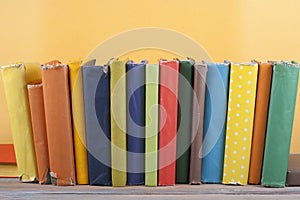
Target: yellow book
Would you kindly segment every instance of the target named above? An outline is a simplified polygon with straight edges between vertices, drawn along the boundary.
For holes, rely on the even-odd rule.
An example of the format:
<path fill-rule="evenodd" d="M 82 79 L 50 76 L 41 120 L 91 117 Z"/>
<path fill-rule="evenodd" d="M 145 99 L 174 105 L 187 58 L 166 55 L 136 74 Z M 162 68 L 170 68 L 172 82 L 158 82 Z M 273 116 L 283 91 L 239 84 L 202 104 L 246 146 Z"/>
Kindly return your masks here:
<path fill-rule="evenodd" d="M 11 64 L 13 65 L 2 66 L 1 69 L 2 78 L 6 99 L 9 115 L 11 128 L 15 151 L 18 168 L 18 173 L 21 181 L 28 182 L 36 181 L 37 177 L 37 173 L 35 153 L 34 149 L 29 109 L 26 86 L 27 82 L 36 81 L 34 80 L 40 79 L 40 73 L 38 72 L 39 66 L 38 64 Z"/>
<path fill-rule="evenodd" d="M 110 65 L 111 75 L 110 95 L 111 99 L 111 150 L 112 184 L 114 186 L 125 186 L 127 181 L 127 172 L 126 174 L 127 167 L 126 154 L 127 156 L 126 147 L 126 80 L 125 76 L 126 70 L 126 65 L 127 61 L 114 60 Z"/>
<path fill-rule="evenodd" d="M 258 65 L 253 63 L 243 64 L 235 63 L 231 63 L 230 77 L 229 96 L 228 106 L 226 138 L 224 158 L 223 180 L 223 184 L 233 184 L 246 185 L 248 180 L 248 176 L 250 157 L 252 137 L 253 124 L 256 93 L 257 76 L 258 70 Z"/>
<path fill-rule="evenodd" d="M 71 100 L 73 120 L 73 134 L 74 140 L 75 158 L 76 172 L 77 184 L 89 184 L 87 158 L 86 139 L 84 114 L 83 94 L 82 89 L 82 73 L 81 69 L 82 61 L 77 61 L 68 64 L 69 68 L 70 80 Z"/>

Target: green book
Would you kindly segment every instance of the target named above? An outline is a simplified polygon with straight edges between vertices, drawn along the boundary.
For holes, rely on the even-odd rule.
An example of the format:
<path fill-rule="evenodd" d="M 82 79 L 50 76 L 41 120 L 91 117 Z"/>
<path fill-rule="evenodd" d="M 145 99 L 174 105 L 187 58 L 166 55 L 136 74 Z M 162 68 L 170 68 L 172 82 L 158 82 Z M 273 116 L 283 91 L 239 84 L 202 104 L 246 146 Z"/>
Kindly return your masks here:
<path fill-rule="evenodd" d="M 110 92 L 111 106 L 111 154 L 112 182 L 112 186 L 119 187 L 126 186 L 127 176 L 127 169 L 126 154 L 127 156 L 126 147 L 126 80 L 125 76 L 126 70 L 126 65 L 127 61 L 120 61 L 117 59 L 110 64 L 111 76 Z"/>
<path fill-rule="evenodd" d="M 157 186 L 158 154 L 158 118 L 159 112 L 158 114 L 159 86 L 159 64 L 146 64 L 146 83 L 145 92 L 146 90 L 145 107 L 146 122 L 145 131 L 145 186 Z"/>
<path fill-rule="evenodd" d="M 297 93 L 299 68 L 298 70 L 298 65 L 284 63 L 275 63 L 274 67 L 270 100 L 268 121 L 264 157 L 262 177 L 262 185 L 270 187 L 284 187 L 286 182 L 286 178 L 288 166 L 288 162 L 292 129 L 294 116 L 295 105 Z"/>
<path fill-rule="evenodd" d="M 189 167 L 190 159 L 191 129 L 192 123 L 193 89 L 192 84 L 193 86 L 193 69 L 194 61 L 190 60 L 179 61 L 179 75 L 178 98 L 178 116 L 177 125 L 178 129 L 177 138 L 177 142 L 176 159 L 177 157 L 176 166 L 176 183 L 183 184 L 189 184 Z"/>

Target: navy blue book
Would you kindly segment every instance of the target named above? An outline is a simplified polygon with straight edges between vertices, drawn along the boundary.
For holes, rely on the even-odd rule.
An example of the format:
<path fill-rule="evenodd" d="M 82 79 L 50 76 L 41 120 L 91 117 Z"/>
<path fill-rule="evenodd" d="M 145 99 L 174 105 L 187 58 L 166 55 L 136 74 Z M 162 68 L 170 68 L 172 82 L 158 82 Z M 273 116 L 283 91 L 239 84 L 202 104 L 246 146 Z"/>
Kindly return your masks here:
<path fill-rule="evenodd" d="M 146 61 L 142 61 L 141 63 L 134 63 L 133 61 L 129 61 L 126 65 L 126 90 L 127 124 L 127 176 L 127 185 L 143 185 L 145 182 L 145 154 L 144 156 L 145 148 L 145 89 L 145 73 Z"/>
<path fill-rule="evenodd" d="M 97 66 L 82 66 L 83 89 L 84 107 L 86 135 L 86 141 L 88 153 L 88 165 L 90 185 L 96 185 L 109 186 L 112 184 L 111 171 L 110 165 L 111 166 L 110 127 L 110 75 L 108 66 L 103 67 Z"/>

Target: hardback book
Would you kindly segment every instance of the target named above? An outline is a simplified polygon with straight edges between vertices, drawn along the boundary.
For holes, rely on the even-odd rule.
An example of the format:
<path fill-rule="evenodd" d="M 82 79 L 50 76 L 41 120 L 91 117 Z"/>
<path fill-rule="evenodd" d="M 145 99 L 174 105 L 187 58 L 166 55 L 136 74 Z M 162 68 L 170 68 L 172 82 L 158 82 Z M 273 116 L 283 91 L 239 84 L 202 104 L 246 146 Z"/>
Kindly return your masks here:
<path fill-rule="evenodd" d="M 1 72 L 4 90 L 8 109 L 13 140 L 18 170 L 19 177 L 22 182 L 33 182 L 37 180 L 38 176 L 36 165 L 36 160 L 33 139 L 30 116 L 30 112 L 28 102 L 26 84 L 28 83 L 25 81 L 31 81 L 38 77 L 35 76 L 35 73 L 30 73 L 35 71 L 35 66 L 40 64 L 27 64 L 25 69 L 25 64 L 19 63 L 21 64 L 14 64 L 3 66 L 1 68 Z"/>
<path fill-rule="evenodd" d="M 89 184 L 88 173 L 88 164 L 87 157 L 86 142 L 86 138 L 84 118 L 83 92 L 82 85 L 82 74 L 81 67 L 83 64 L 83 62 L 79 60 L 68 64 L 69 68 L 70 86 L 71 95 L 72 115 L 74 144 L 75 160 L 76 174 L 77 184 Z M 94 65 L 95 61 L 96 60 L 92 60 L 88 65 Z"/>
<path fill-rule="evenodd" d="M 84 104 L 85 122 L 86 142 L 88 153 L 88 168 L 90 185 L 98 185 L 109 186 L 112 184 L 111 171 L 111 147 L 110 142 L 111 138 L 110 117 L 110 72 L 108 66 L 89 66 L 87 65 L 82 67 L 83 92 Z"/>
<path fill-rule="evenodd" d="M 190 147 L 192 123 L 193 98 L 193 84 L 194 60 L 190 59 L 185 60 L 179 60 L 179 72 L 178 95 L 178 115 L 177 126 L 178 128 L 176 150 L 176 183 L 181 184 L 189 184 L 189 175 L 190 153 Z"/>
<path fill-rule="evenodd" d="M 227 124 L 223 171 L 223 184 L 246 185 L 248 182 L 248 178 L 250 158 L 252 138 L 253 128 L 254 112 L 255 108 L 256 92 L 257 81 L 258 65 L 257 63 L 231 63 L 228 107 L 227 114 Z"/>
<path fill-rule="evenodd" d="M 254 119 L 253 132 L 251 153 L 250 162 L 249 172 L 249 176 L 248 180 L 249 184 L 260 184 L 261 178 L 262 166 L 263 158 L 265 143 L 266 130 L 268 117 L 268 113 L 270 94 L 272 78 L 273 66 L 271 63 L 264 63 L 258 62 L 258 74 L 257 87 L 255 108 Z"/>
<path fill-rule="evenodd" d="M 284 63 L 275 63 L 274 65 L 272 82 L 270 100 L 268 118 L 266 138 L 264 154 L 262 177 L 261 182 L 263 186 L 274 187 L 284 187 L 286 182 L 286 175 L 288 168 L 288 161 L 290 150 L 290 146 L 294 115 L 296 99 L 298 87 L 299 65 L 295 64 Z"/>
<path fill-rule="evenodd" d="M 229 72 L 229 63 L 220 63 L 206 62 L 208 69 L 206 77 L 206 83 L 204 120 L 203 139 L 202 164 L 202 168 L 201 183 L 222 183 L 223 170 L 225 141 L 227 108 L 228 98 Z"/>
<path fill-rule="evenodd" d="M 40 184 L 47 184 L 51 183 L 50 176 L 50 171 L 49 156 L 47 138 L 46 126 L 45 117 L 44 103 L 43 94 L 43 86 L 41 82 L 42 81 L 38 81 L 27 84 L 28 98 L 30 108 L 31 120 L 32 131 L 36 158 L 36 162 L 38 174 L 38 179 Z"/>
<path fill-rule="evenodd" d="M 147 61 L 142 61 L 139 63 L 135 63 L 132 61 L 128 61 L 126 65 L 126 115 L 126 123 L 127 132 L 126 130 L 127 140 L 127 185 L 143 185 L 145 182 L 145 172 L 144 174 L 145 166 L 145 106 L 145 69 Z"/>
<path fill-rule="evenodd" d="M 41 65 L 42 73 L 43 92 L 46 124 L 50 165 L 50 171 L 51 181 L 53 185 L 64 186 L 71 185 L 75 185 L 76 183 L 74 156 L 72 127 L 69 83 L 69 70 L 67 65 L 58 63 L 53 65 Z"/>
<path fill-rule="evenodd" d="M 127 180 L 127 162 L 126 125 L 126 66 L 127 60 L 122 60 L 116 59 L 110 62 L 110 83 L 111 115 L 111 157 L 112 179 L 112 186 L 119 187 L 126 186 Z"/>
<path fill-rule="evenodd" d="M 159 98 L 160 107 L 162 107 L 159 111 L 159 160 L 158 183 L 159 185 L 166 186 L 175 185 L 176 163 L 176 146 L 177 124 L 178 102 L 178 88 L 179 66 L 179 62 L 176 60 L 166 61 L 168 60 L 159 60 L 160 70 L 160 93 Z"/>
<path fill-rule="evenodd" d="M 146 64 L 146 73 L 145 80 L 146 78 L 145 93 L 146 93 L 145 98 L 145 139 L 145 186 L 157 186 L 158 180 L 158 139 L 158 133 L 159 111 L 159 64 Z"/>
<path fill-rule="evenodd" d="M 194 63 L 194 94 L 193 100 L 192 123 L 192 128 L 190 140 L 191 144 L 190 167 L 189 184 L 201 184 L 202 160 L 202 143 L 203 133 L 204 117 L 204 113 L 205 93 L 206 93 L 205 89 L 207 69 L 207 63 Z"/>

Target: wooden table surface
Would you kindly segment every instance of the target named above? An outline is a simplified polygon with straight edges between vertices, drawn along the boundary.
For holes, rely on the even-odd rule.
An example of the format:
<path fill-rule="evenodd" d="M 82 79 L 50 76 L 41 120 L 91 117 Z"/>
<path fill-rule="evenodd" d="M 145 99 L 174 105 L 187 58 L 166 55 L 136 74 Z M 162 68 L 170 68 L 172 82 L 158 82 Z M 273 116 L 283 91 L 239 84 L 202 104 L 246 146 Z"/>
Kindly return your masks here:
<path fill-rule="evenodd" d="M 178 185 L 170 187 L 155 187 L 135 186 L 131 186 L 120 188 L 93 186 L 89 186 L 85 185 L 60 187 L 49 185 L 42 185 L 30 183 L 21 183 L 14 179 L 0 179 L 0 200 L 5 199 L 30 199 L 34 198 L 39 199 L 62 199 L 66 200 L 71 199 L 77 199 L 81 200 L 90 199 L 120 199 L 124 200 L 147 199 L 160 199 L 164 200 L 173 199 L 193 199 L 197 200 L 206 199 L 212 199 L 216 200 L 221 199 L 266 199 L 270 199 L 274 200 L 279 199 L 300 199 L 300 187 L 272 188 L 267 188 L 259 186 L 234 186 L 210 184 L 196 185 Z"/>

